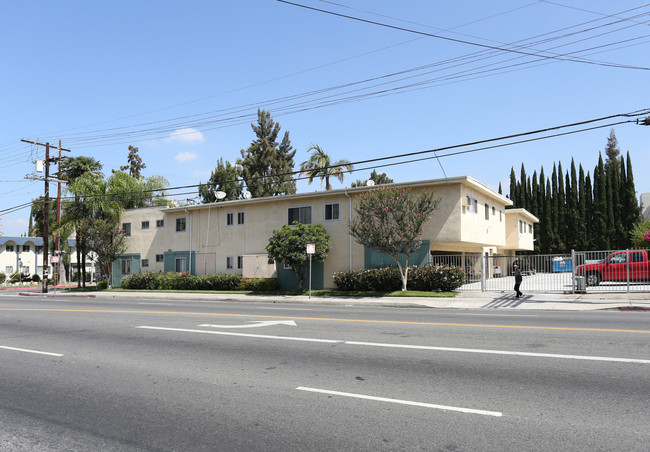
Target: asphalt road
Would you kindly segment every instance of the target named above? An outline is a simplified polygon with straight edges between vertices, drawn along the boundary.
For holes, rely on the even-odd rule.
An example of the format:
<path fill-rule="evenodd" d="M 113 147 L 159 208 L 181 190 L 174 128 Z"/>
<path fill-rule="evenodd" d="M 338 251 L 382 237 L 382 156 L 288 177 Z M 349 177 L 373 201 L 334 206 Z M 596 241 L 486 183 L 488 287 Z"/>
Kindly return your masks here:
<path fill-rule="evenodd" d="M 142 450 L 279 451 L 342 450 L 475 451 L 622 450 L 647 451 L 650 443 L 650 314 L 645 312 L 567 312 L 419 309 L 255 303 L 114 300 L 26 297 L 3 294 L 0 298 L 0 451 L 130 451 Z"/>

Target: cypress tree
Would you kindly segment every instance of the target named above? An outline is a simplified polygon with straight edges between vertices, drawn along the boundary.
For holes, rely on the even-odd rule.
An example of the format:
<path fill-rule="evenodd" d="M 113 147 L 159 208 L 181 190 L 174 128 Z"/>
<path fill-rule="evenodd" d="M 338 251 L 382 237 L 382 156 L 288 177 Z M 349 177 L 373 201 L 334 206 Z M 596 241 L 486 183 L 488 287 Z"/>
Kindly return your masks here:
<path fill-rule="evenodd" d="M 519 194 L 518 207 L 527 208 L 527 197 L 528 199 L 527 192 L 526 184 L 527 180 L 526 174 L 523 162 L 522 162 L 520 174 L 520 187 Z"/>
<path fill-rule="evenodd" d="M 629 152 L 628 150 L 626 158 L 626 185 L 624 195 L 626 204 L 624 213 L 625 213 L 626 219 L 624 223 L 625 230 L 628 232 L 632 231 L 635 225 L 641 219 L 641 208 L 637 199 L 632 168 L 632 164 Z"/>
<path fill-rule="evenodd" d="M 566 244 L 567 231 L 566 212 L 566 201 L 564 181 L 564 175 L 561 162 L 558 162 L 558 189 L 557 193 L 558 199 L 557 203 L 558 209 L 558 227 L 557 231 L 562 243 Z M 567 252 L 563 245 L 562 248 L 559 252 Z"/>
<path fill-rule="evenodd" d="M 515 173 L 513 167 L 511 167 L 510 180 L 510 190 L 509 195 L 510 199 L 513 203 L 513 207 L 518 207 L 516 203 L 517 203 L 517 197 L 518 199 L 517 190 L 517 182 Z"/>
<path fill-rule="evenodd" d="M 578 195 L 578 223 L 579 227 L 578 236 L 578 250 L 586 250 L 588 241 L 587 238 L 588 230 L 586 208 L 587 210 L 587 196 L 591 197 L 591 193 L 586 193 L 585 174 L 582 165 L 579 165 Z"/>
<path fill-rule="evenodd" d="M 602 154 L 599 153 L 599 159 L 598 164 L 594 171 L 594 203 L 593 218 L 594 246 L 600 250 L 609 250 L 609 241 L 607 219 L 607 185 Z"/>
<path fill-rule="evenodd" d="M 534 229 L 539 230 L 539 252 L 544 254 L 548 253 L 549 234 L 548 233 L 550 225 L 550 206 L 547 206 L 546 184 L 547 182 L 543 167 L 542 167 L 540 172 L 539 189 L 539 212 L 540 224 Z"/>
<path fill-rule="evenodd" d="M 531 213 L 537 217 L 541 219 L 539 203 L 539 187 L 538 182 L 537 171 L 535 170 L 532 177 L 531 205 Z M 536 253 L 539 253 L 540 241 L 540 232 L 539 227 L 536 226 L 534 229 L 534 248 Z"/>
<path fill-rule="evenodd" d="M 570 178 L 567 172 L 566 179 L 566 187 L 567 191 L 566 195 L 567 203 L 566 207 L 567 243 L 567 247 L 570 249 L 580 249 L 580 223 L 578 201 L 578 187 L 577 174 L 574 160 L 571 160 Z"/>
<path fill-rule="evenodd" d="M 586 236 L 586 241 L 585 250 L 593 251 L 597 249 L 596 244 L 596 234 L 594 222 L 595 207 L 594 204 L 594 192 L 592 186 L 591 178 L 588 171 L 585 180 L 585 214 Z"/>

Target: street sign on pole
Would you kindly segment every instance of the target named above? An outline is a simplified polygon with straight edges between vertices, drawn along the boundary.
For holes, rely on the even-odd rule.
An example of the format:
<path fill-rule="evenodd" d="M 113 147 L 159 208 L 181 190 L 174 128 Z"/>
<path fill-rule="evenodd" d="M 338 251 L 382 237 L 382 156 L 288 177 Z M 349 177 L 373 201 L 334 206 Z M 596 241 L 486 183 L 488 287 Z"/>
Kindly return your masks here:
<path fill-rule="evenodd" d="M 315 254 L 315 244 L 307 244 L 306 247 L 306 251 L 309 257 L 309 299 L 311 299 L 311 293 L 312 271 L 312 255 Z"/>

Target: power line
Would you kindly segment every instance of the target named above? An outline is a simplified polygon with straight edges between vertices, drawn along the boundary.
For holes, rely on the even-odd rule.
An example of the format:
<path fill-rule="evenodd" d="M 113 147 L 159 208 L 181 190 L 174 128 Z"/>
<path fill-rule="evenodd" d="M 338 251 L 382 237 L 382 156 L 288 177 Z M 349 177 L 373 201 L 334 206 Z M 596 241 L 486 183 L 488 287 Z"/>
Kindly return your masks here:
<path fill-rule="evenodd" d="M 557 59 L 561 61 L 568 61 L 577 63 L 590 64 L 609 67 L 644 70 L 650 70 L 648 67 L 629 66 L 621 65 L 615 63 L 595 62 L 587 60 L 559 57 L 552 55 L 543 55 L 538 53 L 526 52 L 520 50 L 479 43 L 471 41 L 448 37 L 397 26 L 343 14 L 288 1 L 286 0 L 276 0 L 276 1 L 290 5 L 353 20 L 379 26 L 435 38 L 448 41 L 470 45 L 503 52 L 507 52 L 550 59 Z"/>
<path fill-rule="evenodd" d="M 358 168 L 348 172 L 406 164 L 426 160 L 448 157 L 531 142 L 599 129 L 627 123 L 643 123 L 648 119 L 642 117 L 650 113 L 650 109 L 643 109 L 630 112 L 615 114 L 576 122 L 493 138 L 437 148 L 368 159 L 350 162 L 354 165 L 360 165 L 410 157 L 414 157 L 433 153 L 433 156 L 423 157 L 378 165 L 372 165 L 366 168 Z M 167 192 L 192 188 L 196 188 L 207 185 L 205 183 L 130 192 L 101 194 L 84 197 L 88 200 L 99 197 L 116 200 L 130 200 L 134 198 L 124 196 L 146 193 Z M 500 141 L 510 140 L 568 128 L 573 128 L 611 120 L 616 118 L 631 118 L 615 122 L 612 122 L 554 134 L 497 144 L 490 144 Z M 292 180 L 296 181 L 306 179 L 309 177 L 300 177 L 301 170 L 277 174 L 273 176 L 288 176 L 299 175 Z M 0 211 L 0 215 L 12 212 L 30 206 L 31 202 L 6 209 Z M 450 151 L 460 148 L 477 146 L 490 143 L 483 147 L 437 154 L 443 151 Z M 180 193 L 163 193 L 159 196 L 178 196 L 197 193 L 195 192 L 184 192 Z M 258 177 L 248 181 L 249 186 L 254 181 L 265 179 L 262 177 Z M 75 197 L 62 197 L 66 200 L 73 200 Z M 326 168 L 333 168 L 338 166 L 333 165 Z"/>

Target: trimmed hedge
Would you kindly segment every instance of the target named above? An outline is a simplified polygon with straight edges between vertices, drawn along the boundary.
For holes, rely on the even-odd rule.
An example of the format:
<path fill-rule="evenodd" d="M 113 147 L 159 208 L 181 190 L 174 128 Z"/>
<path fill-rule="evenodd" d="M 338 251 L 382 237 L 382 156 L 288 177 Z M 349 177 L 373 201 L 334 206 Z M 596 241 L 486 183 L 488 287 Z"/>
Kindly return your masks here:
<path fill-rule="evenodd" d="M 166 273 L 144 272 L 129 275 L 122 279 L 121 287 L 126 289 L 143 290 L 203 290 L 232 291 L 243 290 L 261 292 L 276 291 L 280 289 L 279 283 L 276 278 L 268 279 L 261 278 L 257 279 L 242 280 L 241 276 L 230 274 L 192 275 L 185 273 L 176 273 L 172 272 Z"/>
<path fill-rule="evenodd" d="M 147 290 L 241 290 L 241 276 L 229 274 L 211 275 L 191 275 L 187 273 L 176 273 L 172 272 L 166 273 L 143 272 L 129 275 L 122 279 L 121 287 L 126 289 Z"/>
<path fill-rule="evenodd" d="M 383 267 L 376 269 L 357 270 L 336 272 L 334 276 L 334 282 L 338 290 L 345 291 L 374 291 L 385 292 L 401 290 L 402 285 L 399 270 L 395 267 Z M 419 267 L 410 267 L 408 272 L 407 289 L 425 291 L 453 291 L 462 285 L 464 281 L 464 273 L 461 267 L 447 266 L 427 265 Z"/>

